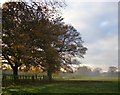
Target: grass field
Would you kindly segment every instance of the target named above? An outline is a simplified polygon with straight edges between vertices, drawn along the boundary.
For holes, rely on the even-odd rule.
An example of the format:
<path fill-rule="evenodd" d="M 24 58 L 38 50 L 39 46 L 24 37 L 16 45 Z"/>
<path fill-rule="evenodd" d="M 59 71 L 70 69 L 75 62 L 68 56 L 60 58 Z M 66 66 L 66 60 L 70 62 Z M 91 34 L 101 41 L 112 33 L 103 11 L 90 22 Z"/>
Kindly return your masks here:
<path fill-rule="evenodd" d="M 77 79 L 78 80 L 72 79 L 68 80 L 54 81 L 51 83 L 43 81 L 36 82 L 32 83 L 34 82 L 25 83 L 28 81 L 25 82 L 12 85 L 9 85 L 5 87 L 3 87 L 3 94 L 1 95 L 40 95 L 42 93 L 115 93 L 112 95 L 119 94 L 120 94 L 118 87 L 118 83 L 117 79 L 113 79 L 109 80 L 111 79 L 106 80 L 108 79 L 103 79 L 97 78 L 89 80 L 86 78 L 87 79 L 82 80 L 84 79 L 79 80 Z"/>
<path fill-rule="evenodd" d="M 120 80 L 120 79 L 116 78 L 118 77 L 112 77 L 114 78 L 110 77 L 111 78 L 107 77 L 88 77 L 74 78 L 63 78 L 57 77 L 54 79 L 59 80 L 74 80 L 87 81 L 116 81 Z"/>

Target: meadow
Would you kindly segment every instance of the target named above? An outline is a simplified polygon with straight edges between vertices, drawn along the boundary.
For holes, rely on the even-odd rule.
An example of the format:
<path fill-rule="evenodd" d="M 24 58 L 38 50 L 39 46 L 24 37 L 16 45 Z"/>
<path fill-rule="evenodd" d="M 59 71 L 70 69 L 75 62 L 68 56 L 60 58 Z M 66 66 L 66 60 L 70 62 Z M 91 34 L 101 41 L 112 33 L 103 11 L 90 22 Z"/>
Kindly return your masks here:
<path fill-rule="evenodd" d="M 72 93 L 70 94 L 75 93 L 73 94 L 78 93 L 84 93 L 88 94 L 91 93 L 96 95 L 102 93 L 107 93 L 104 95 L 108 94 L 113 95 L 119 95 L 120 93 L 118 85 L 118 79 L 116 78 L 78 78 L 74 79 L 76 78 L 72 78 L 70 79 L 59 79 L 59 80 L 57 79 L 51 82 L 45 81 L 36 81 L 32 82 L 31 80 L 31 82 L 26 80 L 19 82 L 15 84 L 9 84 L 10 82 L 7 83 L 7 81 L 3 86 L 3 94 L 1 95 L 39 95 L 45 93 L 53 94 L 60 93 L 58 94 Z"/>

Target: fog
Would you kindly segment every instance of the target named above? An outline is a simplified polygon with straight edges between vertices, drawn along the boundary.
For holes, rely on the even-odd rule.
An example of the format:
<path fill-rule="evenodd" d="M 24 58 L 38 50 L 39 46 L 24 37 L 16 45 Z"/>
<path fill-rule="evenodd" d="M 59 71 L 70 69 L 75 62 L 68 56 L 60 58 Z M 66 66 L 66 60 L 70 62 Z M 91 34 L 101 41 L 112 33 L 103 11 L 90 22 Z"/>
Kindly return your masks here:
<path fill-rule="evenodd" d="M 118 76 L 120 72 L 120 71 L 118 71 L 117 67 L 111 66 L 112 67 L 108 67 L 108 71 L 104 72 L 104 70 L 103 72 L 101 68 L 96 68 L 92 70 L 90 67 L 86 66 L 81 66 L 83 67 L 79 67 L 75 72 L 71 73 L 65 72 L 61 72 L 60 75 L 62 77 L 75 78 L 88 77 L 118 77 Z"/>

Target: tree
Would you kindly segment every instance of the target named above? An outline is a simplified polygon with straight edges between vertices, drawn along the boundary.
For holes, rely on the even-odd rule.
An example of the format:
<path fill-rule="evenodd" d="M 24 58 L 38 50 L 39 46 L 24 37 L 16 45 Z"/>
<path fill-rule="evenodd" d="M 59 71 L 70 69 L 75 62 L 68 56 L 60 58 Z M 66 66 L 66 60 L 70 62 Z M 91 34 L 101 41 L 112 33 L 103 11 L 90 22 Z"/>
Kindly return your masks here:
<path fill-rule="evenodd" d="M 19 39 L 21 39 L 20 36 L 21 35 L 23 34 L 21 33 L 20 32 L 20 27 L 21 23 L 20 25 L 21 20 L 17 20 L 19 19 L 19 15 L 17 14 L 19 10 L 18 10 L 15 8 L 13 7 L 16 7 L 16 3 L 14 2 L 10 3 L 5 3 L 3 6 L 3 10 L 2 8 L 3 14 L 3 29 L 2 27 L 3 32 L 3 36 L 2 41 L 3 39 L 3 45 L 2 54 L 7 61 L 7 64 L 9 64 L 13 70 L 13 74 L 15 79 L 18 74 L 18 67 L 23 63 L 19 61 L 21 61 L 22 54 L 21 50 L 24 50 L 21 45 L 22 45 L 20 41 L 24 41 Z"/>
<path fill-rule="evenodd" d="M 18 67 L 19 67 L 23 64 L 28 65 L 26 66 L 33 65 L 41 65 L 41 69 L 43 66 L 43 68 L 50 67 L 45 64 L 45 63 L 50 61 L 47 61 L 52 58 L 50 58 L 48 59 L 47 57 L 49 53 L 47 49 L 50 48 L 50 50 L 55 51 L 51 46 L 53 39 L 55 43 L 56 37 L 52 35 L 56 34 L 51 31 L 57 32 L 55 23 L 52 23 L 55 15 L 54 15 L 55 10 L 54 9 L 55 6 L 52 6 L 53 10 L 48 8 L 45 1 L 45 5 L 44 6 L 43 2 L 39 2 L 39 6 L 38 3 L 32 2 L 31 5 L 28 4 L 24 2 L 8 2 L 3 5 L 3 10 L 2 8 L 3 14 L 3 51 L 2 53 L 4 57 L 7 61 L 7 64 L 9 64 L 13 70 L 13 74 L 15 79 L 18 74 Z M 49 39 L 46 39 L 46 37 L 49 37 Z M 43 51 L 39 51 L 40 48 Z M 56 18 L 57 16 L 59 14 L 56 14 Z M 53 54 L 55 53 L 51 53 L 49 54 Z M 52 15 L 53 13 L 53 16 L 50 15 Z"/>
<path fill-rule="evenodd" d="M 118 68 L 114 66 L 111 66 L 108 68 L 108 72 L 107 73 L 109 77 L 118 77 L 117 69 Z"/>
<path fill-rule="evenodd" d="M 92 72 L 91 68 L 90 68 L 86 66 L 81 66 L 83 67 L 79 67 L 75 73 L 76 75 L 76 77 L 86 77 L 90 76 Z"/>
<path fill-rule="evenodd" d="M 83 57 L 83 56 L 86 52 L 87 48 L 82 45 L 81 35 L 77 31 L 72 25 L 67 25 L 63 22 L 62 21 L 63 19 L 59 14 L 55 8 L 55 6 L 50 6 L 45 3 L 41 2 L 35 3 L 37 2 L 32 2 L 31 5 L 24 2 L 10 2 L 4 4 L 2 9 L 3 13 L 3 53 L 2 53 L 4 57 L 7 61 L 7 64 L 9 64 L 13 70 L 14 77 L 15 79 L 18 74 L 18 67 L 22 66 L 22 64 L 26 65 L 27 66 L 31 66 L 31 65 L 35 66 L 39 65 L 43 70 L 47 72 L 48 78 L 50 80 L 52 80 L 52 73 L 57 71 L 62 67 L 66 68 L 70 67 L 70 64 L 72 64 L 71 59 L 73 57 L 75 57 L 79 55 L 79 57 Z"/>
<path fill-rule="evenodd" d="M 35 37 L 33 38 L 37 38 L 38 42 L 36 40 L 36 44 L 38 48 L 42 49 L 45 53 L 45 62 L 41 64 L 45 64 L 46 62 L 46 65 L 44 65 L 45 69 L 46 69 L 49 80 L 53 79 L 52 78 L 52 73 L 59 69 L 61 67 L 67 70 L 71 70 L 70 67 L 73 63 L 74 64 L 72 61 L 72 57 L 78 57 L 76 56 L 82 57 L 86 52 L 87 48 L 82 45 L 82 41 L 83 42 L 80 35 L 75 28 L 70 25 L 65 25 L 65 24 L 61 22 L 62 18 L 56 19 L 53 21 L 55 22 L 49 23 L 48 24 L 46 20 L 44 20 L 44 27 L 42 27 L 42 30 L 45 29 L 44 32 L 45 33 L 42 33 L 42 37 Z M 50 27 L 45 27 L 48 26 Z M 48 39 L 45 38 L 47 37 Z M 38 30 L 40 31 L 40 29 Z M 36 36 L 38 36 L 37 34 Z"/>
<path fill-rule="evenodd" d="M 108 72 L 116 72 L 117 68 L 118 67 L 110 66 L 108 70 Z"/>
<path fill-rule="evenodd" d="M 74 61 L 73 63 L 71 58 L 77 57 L 82 58 L 84 58 L 84 56 L 83 56 L 86 52 L 87 48 L 82 45 L 83 42 L 80 34 L 73 26 L 69 25 L 65 25 L 64 27 L 65 27 L 64 33 L 59 37 L 60 43 L 58 45 L 58 52 L 60 53 L 62 62 L 62 66 L 64 67 L 68 67 L 73 64 L 77 64 L 77 62 L 75 63 Z"/>
<path fill-rule="evenodd" d="M 102 71 L 102 69 L 100 68 L 96 68 L 94 69 L 93 70 L 93 76 L 100 76 Z"/>
<path fill-rule="evenodd" d="M 13 70 L 14 80 L 18 74 L 18 67 L 19 67 L 23 64 L 28 65 L 28 67 L 31 63 L 34 64 L 35 57 L 33 57 L 34 54 L 37 55 L 36 53 L 37 49 L 30 43 L 31 40 L 35 40 L 33 39 L 32 38 L 32 33 L 31 31 L 33 30 L 34 26 L 32 26 L 32 23 L 37 22 L 41 18 L 38 18 L 38 15 L 40 15 L 36 12 L 34 12 L 34 6 L 35 4 L 33 2 L 33 6 L 26 5 L 28 4 L 24 2 L 8 2 L 3 5 L 2 13 L 3 11 L 3 25 L 2 29 L 3 33 L 3 39 L 2 37 L 3 43 L 3 50 L 2 54 L 7 61 L 7 64 L 9 64 Z"/>

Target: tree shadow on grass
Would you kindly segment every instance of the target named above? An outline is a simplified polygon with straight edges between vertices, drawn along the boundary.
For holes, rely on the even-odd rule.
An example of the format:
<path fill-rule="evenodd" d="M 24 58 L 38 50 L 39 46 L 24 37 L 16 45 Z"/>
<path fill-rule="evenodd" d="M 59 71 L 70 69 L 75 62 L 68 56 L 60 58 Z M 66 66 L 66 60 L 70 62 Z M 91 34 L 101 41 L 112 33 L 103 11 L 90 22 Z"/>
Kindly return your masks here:
<path fill-rule="evenodd" d="M 64 94 L 69 94 L 67 95 L 71 94 L 74 95 L 72 94 L 80 93 L 80 95 L 82 95 L 82 93 L 87 93 L 85 94 L 92 93 L 92 95 L 97 95 L 99 93 L 108 93 L 104 95 L 117 95 L 115 94 L 111 94 L 116 92 L 117 93 L 118 93 L 117 86 L 116 88 L 117 83 L 115 82 L 85 82 L 69 83 L 63 82 L 61 83 L 48 83 L 36 85 L 35 84 L 33 85 L 25 85 L 15 86 L 5 87 L 7 88 L 3 90 L 4 94 L 1 95 L 39 95 L 48 94 L 48 95 L 52 94 L 50 95 L 57 94 L 55 95 L 59 94 L 63 95 Z"/>

